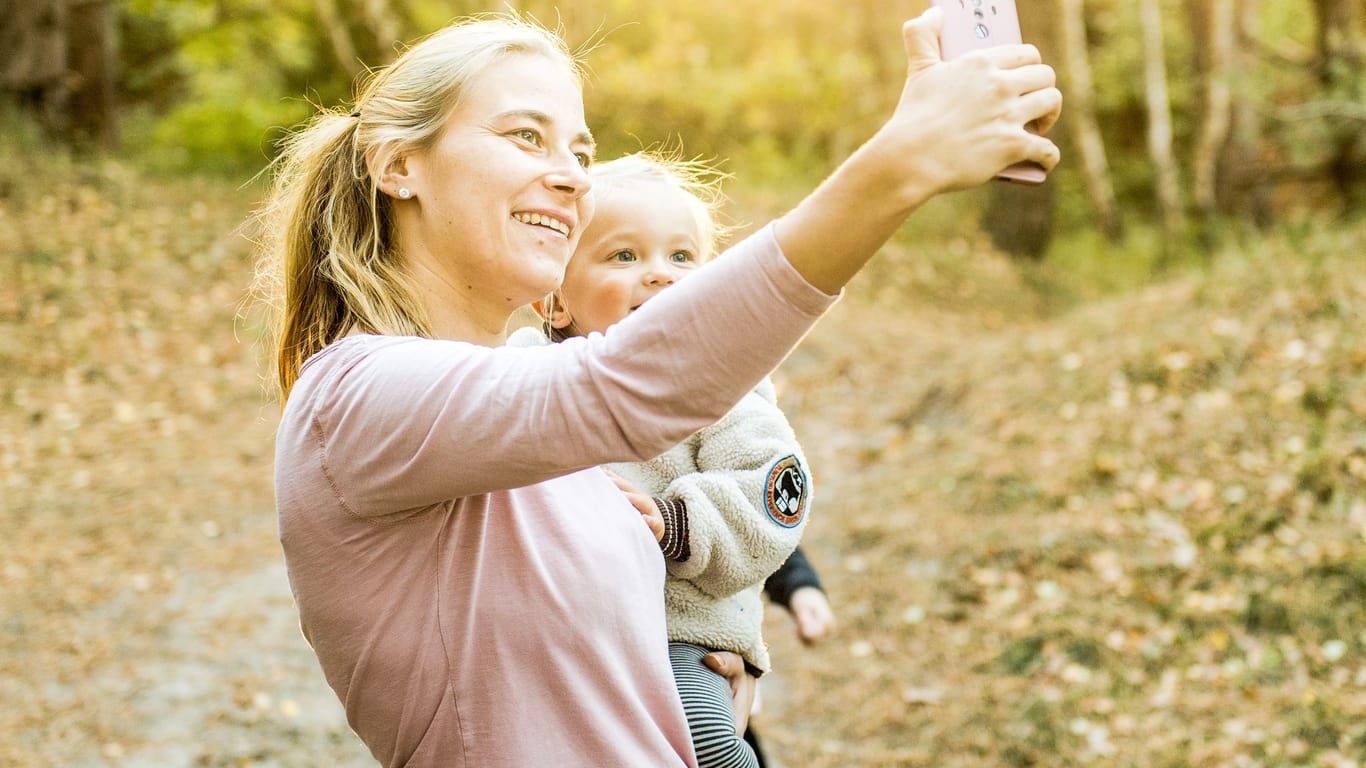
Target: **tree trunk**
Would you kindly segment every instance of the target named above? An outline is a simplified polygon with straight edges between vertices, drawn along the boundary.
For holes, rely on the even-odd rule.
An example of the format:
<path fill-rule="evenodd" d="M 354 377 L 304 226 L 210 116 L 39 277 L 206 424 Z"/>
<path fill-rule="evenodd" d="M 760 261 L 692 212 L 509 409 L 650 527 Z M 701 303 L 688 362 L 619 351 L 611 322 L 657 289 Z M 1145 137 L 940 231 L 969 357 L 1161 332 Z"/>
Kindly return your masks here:
<path fill-rule="evenodd" d="M 1095 111 L 1093 86 L 1085 28 L 1083 0 L 1059 0 L 1061 27 L 1068 85 L 1067 98 L 1068 123 L 1072 128 L 1081 156 L 1081 169 L 1085 188 L 1099 228 L 1110 242 L 1117 242 L 1122 236 L 1122 227 L 1110 178 L 1107 158 Z"/>
<path fill-rule="evenodd" d="M 1204 48 L 1206 52 L 1208 68 L 1205 83 L 1205 108 L 1192 163 L 1193 183 L 1193 202 L 1202 219 L 1207 222 L 1218 213 L 1217 182 L 1218 161 L 1229 135 L 1232 102 L 1230 89 L 1231 69 L 1235 45 L 1235 0 L 1210 0 L 1210 16 Z"/>
<path fill-rule="evenodd" d="M 1032 186 L 1000 181 L 992 181 L 987 204 L 983 214 L 983 226 L 995 247 L 1014 258 L 1035 261 L 1043 259 L 1053 233 L 1054 193 L 1056 182 L 1050 180 L 1040 185 Z"/>
<path fill-rule="evenodd" d="M 1230 139 L 1224 146 L 1217 180 L 1221 188 L 1217 195 L 1228 202 L 1226 208 L 1248 216 L 1258 227 L 1265 227 L 1273 221 L 1272 189 L 1266 175 L 1263 171 L 1262 118 L 1250 87 L 1232 88 L 1232 123 Z M 1230 82 L 1249 81 L 1254 76 L 1258 62 L 1261 0 L 1238 0 L 1236 26 L 1239 41 L 1235 47 Z"/>
<path fill-rule="evenodd" d="M 341 67 L 353 80 L 366 70 L 352 39 L 350 31 L 341 15 L 336 0 L 314 0 L 314 6 L 317 17 L 330 44 L 334 56 Z"/>
<path fill-rule="evenodd" d="M 1356 12 L 1352 0 L 1313 0 L 1317 24 L 1316 39 L 1316 51 L 1320 80 L 1325 85 L 1331 85 L 1347 71 L 1351 71 L 1353 64 L 1360 65 L 1361 54 L 1356 45 Z M 1338 66 L 1345 66 L 1342 71 L 1337 70 Z"/>
<path fill-rule="evenodd" d="M 1159 0 L 1140 0 L 1138 6 L 1142 30 L 1145 88 L 1149 119 L 1148 132 L 1149 152 L 1155 168 L 1157 197 L 1163 233 L 1164 257 L 1169 259 L 1178 252 L 1184 235 L 1184 222 L 1178 172 L 1172 149 L 1173 134 L 1165 66 L 1161 10 Z"/>
<path fill-rule="evenodd" d="M 1054 179 L 1036 187 L 998 181 L 991 183 L 982 223 L 995 246 L 1012 257 L 1033 260 L 1042 259 L 1052 238 L 1054 218 Z M 1056 44 L 1046 8 L 1049 0 L 1018 0 L 1022 39 L 1037 46 L 1045 61 L 1053 60 Z"/>
<path fill-rule="evenodd" d="M 65 133 L 66 126 L 67 12 L 66 0 L 0 0 L 0 16 L 5 22 L 0 29 L 0 86 L 0 90 L 16 95 L 20 102 L 34 110 L 45 127 L 55 133 Z"/>
<path fill-rule="evenodd" d="M 377 52 L 381 60 L 375 64 L 387 64 L 396 57 L 396 45 L 401 42 L 398 19 L 389 4 L 388 0 L 362 0 L 362 14 L 367 26 L 372 32 Z"/>
<path fill-rule="evenodd" d="M 70 93 L 67 107 L 73 134 L 77 138 L 107 149 L 117 144 L 117 121 L 115 108 L 114 81 L 115 54 L 113 20 L 108 0 L 74 0 L 68 7 L 67 47 Z"/>
<path fill-rule="evenodd" d="M 1315 0 L 1314 4 L 1318 27 L 1316 55 L 1325 99 L 1349 105 L 1366 102 L 1366 88 L 1363 84 L 1366 54 L 1357 41 L 1357 0 Z M 1349 210 L 1357 208 L 1366 198 L 1366 147 L 1360 121 L 1337 119 L 1330 125 L 1328 166 L 1331 180 Z"/>

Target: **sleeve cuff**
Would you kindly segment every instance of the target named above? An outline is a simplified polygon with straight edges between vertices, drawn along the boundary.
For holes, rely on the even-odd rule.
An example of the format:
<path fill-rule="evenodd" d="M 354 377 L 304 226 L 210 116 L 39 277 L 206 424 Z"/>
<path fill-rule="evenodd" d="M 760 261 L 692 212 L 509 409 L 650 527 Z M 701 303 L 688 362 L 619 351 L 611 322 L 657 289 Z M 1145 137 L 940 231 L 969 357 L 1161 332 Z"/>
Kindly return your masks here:
<path fill-rule="evenodd" d="M 687 509 L 685 502 L 680 499 L 660 497 L 652 497 L 662 514 L 665 532 L 659 544 L 666 559 L 676 562 L 686 562 L 691 556 Z"/>

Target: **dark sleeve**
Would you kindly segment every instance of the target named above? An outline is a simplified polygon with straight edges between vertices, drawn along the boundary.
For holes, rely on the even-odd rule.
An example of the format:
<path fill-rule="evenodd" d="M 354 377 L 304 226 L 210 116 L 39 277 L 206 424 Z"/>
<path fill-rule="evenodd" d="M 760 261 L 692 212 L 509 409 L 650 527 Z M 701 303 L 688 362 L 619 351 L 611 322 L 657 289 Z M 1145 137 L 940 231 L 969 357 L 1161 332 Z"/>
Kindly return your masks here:
<path fill-rule="evenodd" d="M 790 609 L 790 597 L 797 589 L 808 586 L 823 590 L 819 577 L 806 556 L 800 544 L 781 567 L 766 580 L 764 589 L 770 600 L 786 609 Z"/>
<path fill-rule="evenodd" d="M 672 561 L 685 562 L 691 558 L 689 525 L 686 503 L 681 499 L 656 496 L 652 497 L 662 514 L 665 531 L 664 537 L 660 541 L 660 546 L 666 558 Z"/>

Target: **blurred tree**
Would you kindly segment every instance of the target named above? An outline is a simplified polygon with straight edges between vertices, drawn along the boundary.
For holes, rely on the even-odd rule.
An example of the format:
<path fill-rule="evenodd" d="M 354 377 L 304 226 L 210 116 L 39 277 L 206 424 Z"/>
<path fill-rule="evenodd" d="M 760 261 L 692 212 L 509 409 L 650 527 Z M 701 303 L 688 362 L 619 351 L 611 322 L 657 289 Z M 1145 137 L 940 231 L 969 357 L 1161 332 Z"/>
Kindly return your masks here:
<path fill-rule="evenodd" d="M 313 10 L 330 46 L 333 57 L 347 75 L 354 81 L 370 69 L 387 63 L 395 57 L 397 48 L 406 35 L 400 16 L 387 0 L 313 0 Z"/>
<path fill-rule="evenodd" d="M 1366 132 L 1366 53 L 1359 43 L 1358 24 L 1361 0 L 1313 0 L 1317 24 L 1316 46 L 1318 78 L 1325 92 L 1327 102 L 1321 112 L 1329 120 L 1327 169 L 1329 177 L 1349 209 L 1357 209 L 1366 198 L 1366 139 L 1362 139 Z"/>
<path fill-rule="evenodd" d="M 36 111 L 44 124 L 54 128 L 61 127 L 65 118 L 65 92 L 64 81 L 66 69 L 65 30 L 66 3 L 62 0 L 0 0 L 0 18 L 7 20 L 0 28 L 0 49 L 8 52 L 0 62 L 0 87 Z"/>
<path fill-rule="evenodd" d="M 644 0 L 0 0 L 0 92 L 35 112 L 53 135 L 72 136 L 76 128 L 100 142 L 122 135 L 129 150 L 156 168 L 250 174 L 275 154 L 275 139 L 322 106 L 344 105 L 367 70 L 390 60 L 398 46 L 466 14 L 516 9 L 560 29 L 573 47 L 593 46 L 585 101 L 604 157 L 663 142 L 682 146 L 684 153 L 716 159 L 742 176 L 745 187 L 779 207 L 784 192 L 816 181 L 872 132 L 893 106 L 904 70 L 899 22 L 914 9 L 880 0 L 662 3 Z M 1165 222 L 1168 243 L 1181 238 L 1184 198 L 1201 220 L 1246 215 L 1263 224 L 1297 206 L 1362 205 L 1366 187 L 1366 101 L 1361 0 L 1018 0 L 1024 35 L 1058 68 L 1066 104 L 1057 135 L 1066 156 L 1044 196 L 1001 183 L 988 187 L 983 225 L 1006 250 L 1036 257 L 1057 231 L 1092 227 L 1117 240 L 1126 223 Z"/>
<path fill-rule="evenodd" d="M 1192 4 L 1207 11 L 1191 16 L 1198 22 L 1192 26 L 1195 39 L 1205 42 L 1195 50 L 1205 52 L 1203 71 L 1204 93 L 1204 112 L 1192 160 L 1192 192 L 1193 202 L 1200 219 L 1201 237 L 1209 237 L 1209 223 L 1218 212 L 1217 179 L 1218 162 L 1229 135 L 1232 111 L 1232 99 L 1230 85 L 1234 55 L 1236 20 L 1235 0 L 1213 0 L 1209 3 L 1198 1 Z"/>
<path fill-rule="evenodd" d="M 997 181 L 989 188 L 988 201 L 983 213 L 982 225 L 996 248 L 1014 257 L 1034 261 L 1042 259 L 1052 239 L 1056 193 L 1056 183 L 1052 181 L 1034 186 Z"/>
<path fill-rule="evenodd" d="M 1122 235 L 1122 225 L 1118 213 L 1103 140 L 1097 119 L 1085 24 L 1083 0 L 1059 0 L 1059 23 L 1065 57 L 1066 96 L 1068 119 L 1081 154 L 1081 169 L 1083 184 L 1099 229 L 1110 242 L 1118 242 Z"/>
<path fill-rule="evenodd" d="M 40 123 L 55 136 L 92 142 L 103 147 L 112 147 L 117 138 L 114 92 L 113 18 L 108 0 L 0 0 L 0 49 L 8 53 L 0 63 L 0 89 L 16 97 L 22 105 L 36 113 Z"/>
<path fill-rule="evenodd" d="M 322 29 L 327 36 L 334 58 L 344 71 L 353 78 L 365 71 L 365 65 L 354 45 L 350 31 L 342 19 L 336 0 L 314 0 L 315 11 Z"/>
<path fill-rule="evenodd" d="M 1262 117 L 1255 95 L 1255 74 L 1258 63 L 1256 41 L 1260 39 L 1261 0 L 1239 0 L 1236 15 L 1237 43 L 1229 77 L 1231 88 L 1231 117 L 1230 140 L 1225 142 L 1219 162 L 1221 171 L 1215 176 L 1222 189 L 1216 196 L 1227 201 L 1225 208 L 1232 212 L 1244 214 L 1259 226 L 1266 226 L 1272 219 L 1272 202 L 1271 185 L 1264 168 L 1265 141 L 1262 128 Z"/>
<path fill-rule="evenodd" d="M 1169 258 L 1177 253 L 1184 235 L 1184 216 L 1178 170 L 1173 151 L 1173 131 L 1162 28 L 1162 13 L 1159 0 L 1140 0 L 1138 7 L 1142 30 L 1144 86 L 1148 111 L 1148 144 L 1150 157 L 1156 171 L 1157 179 L 1156 187 L 1165 256 Z"/>
<path fill-rule="evenodd" d="M 117 142 L 117 124 L 114 90 L 116 61 L 114 41 L 114 17 L 109 0 L 69 0 L 66 36 L 66 45 L 71 86 L 67 109 L 74 135 L 106 148 L 113 147 Z"/>
<path fill-rule="evenodd" d="M 361 0 L 361 13 L 367 27 L 371 32 L 375 47 L 379 55 L 378 60 L 386 63 L 392 60 L 396 53 L 395 48 L 401 41 L 403 36 L 398 16 L 387 0 Z"/>
<path fill-rule="evenodd" d="M 1055 182 L 1033 187 L 1012 183 L 998 182 L 990 186 L 982 224 L 996 248 L 1015 257 L 1036 260 L 1042 258 L 1052 238 L 1054 221 Z M 1057 40 L 1058 27 L 1052 22 L 1053 14 L 1048 12 L 1052 0 L 1016 0 L 1021 29 L 1022 39 L 1037 46 L 1045 62 L 1057 60 L 1054 52 L 1060 47 Z"/>

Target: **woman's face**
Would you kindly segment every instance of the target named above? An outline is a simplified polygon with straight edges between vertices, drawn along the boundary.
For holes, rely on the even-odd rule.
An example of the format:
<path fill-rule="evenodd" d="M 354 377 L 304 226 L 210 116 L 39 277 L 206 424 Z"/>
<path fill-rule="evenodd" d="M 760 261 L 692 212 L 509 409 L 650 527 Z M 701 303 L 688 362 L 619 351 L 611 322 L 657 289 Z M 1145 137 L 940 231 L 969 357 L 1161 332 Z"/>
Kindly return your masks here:
<path fill-rule="evenodd" d="M 553 291 L 560 283 L 569 259 L 593 209 L 585 167 L 592 158 L 593 141 L 586 125 L 580 85 L 562 63 L 539 54 L 513 54 L 495 62 L 472 80 L 433 147 L 404 159 L 405 180 L 414 198 L 398 204 L 399 243 L 418 283 L 429 293 L 429 299 L 447 304 L 442 311 L 453 311 L 488 328 L 501 327 L 513 310 Z"/>

